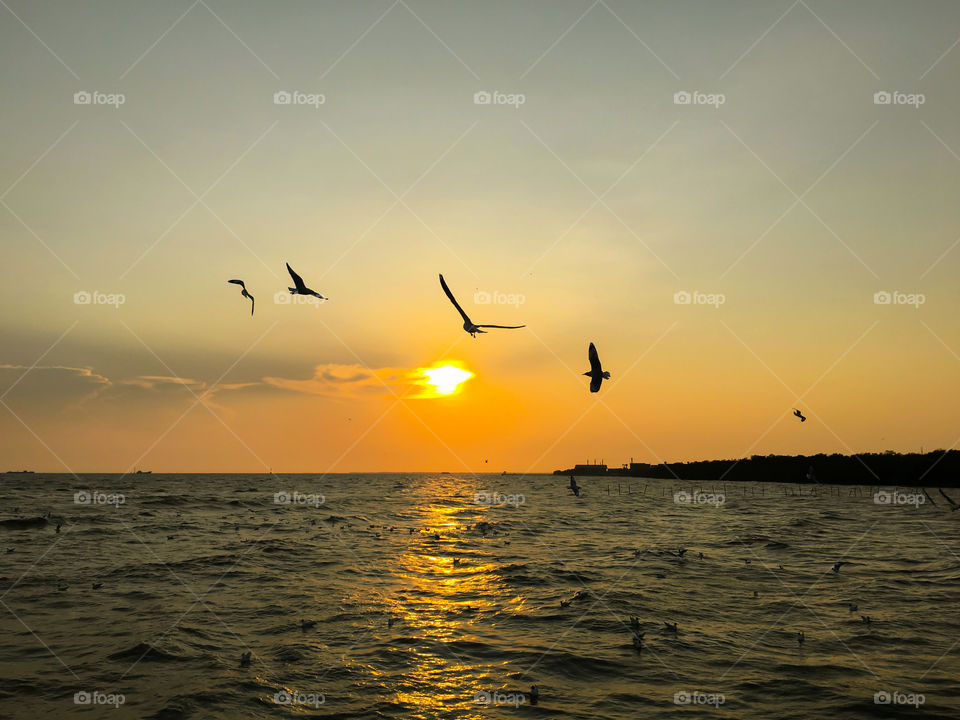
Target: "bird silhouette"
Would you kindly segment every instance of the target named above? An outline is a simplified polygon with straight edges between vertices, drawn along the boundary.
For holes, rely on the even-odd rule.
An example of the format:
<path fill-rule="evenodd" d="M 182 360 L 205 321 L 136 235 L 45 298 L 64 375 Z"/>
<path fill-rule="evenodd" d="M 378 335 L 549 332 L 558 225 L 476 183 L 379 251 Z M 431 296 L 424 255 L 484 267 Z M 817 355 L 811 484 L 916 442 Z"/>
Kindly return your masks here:
<path fill-rule="evenodd" d="M 610 378 L 610 373 L 603 370 L 598 355 L 595 345 L 591 342 L 588 349 L 588 357 L 591 368 L 589 372 L 582 374 L 591 378 L 590 388 L 590 392 L 595 393 L 599 391 L 603 380 Z"/>
<path fill-rule="evenodd" d="M 250 299 L 251 303 L 251 317 L 254 313 L 254 307 L 255 303 L 254 296 L 248 292 L 243 281 L 238 279 L 232 279 L 227 282 L 241 286 L 241 293 L 243 297 Z"/>
<path fill-rule="evenodd" d="M 295 287 L 288 287 L 289 293 L 296 295 L 303 295 L 312 296 L 324 301 L 328 299 L 319 293 L 305 286 L 303 279 L 286 263 L 286 267 L 294 283 Z"/>
<path fill-rule="evenodd" d="M 804 415 L 799 410 L 795 409 L 794 410 L 793 414 L 800 419 L 801 422 L 805 422 L 806 419 Z"/>
<path fill-rule="evenodd" d="M 441 274 L 440 273 L 439 277 L 442 288 L 447 297 L 457 310 L 463 319 L 463 330 L 475 338 L 476 333 L 486 333 L 482 328 L 517 329 L 525 327 L 525 325 L 515 326 L 508 326 L 485 324 L 475 324 L 463 310 L 453 295 Z"/>

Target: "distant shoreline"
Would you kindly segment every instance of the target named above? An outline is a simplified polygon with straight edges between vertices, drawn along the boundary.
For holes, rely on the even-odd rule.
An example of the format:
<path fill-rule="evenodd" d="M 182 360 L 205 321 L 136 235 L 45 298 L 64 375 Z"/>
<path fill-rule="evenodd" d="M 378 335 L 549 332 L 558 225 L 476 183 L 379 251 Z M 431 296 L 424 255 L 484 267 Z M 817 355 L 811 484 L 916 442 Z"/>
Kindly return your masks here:
<path fill-rule="evenodd" d="M 570 475 L 612 477 L 638 477 L 684 481 L 735 482 L 761 482 L 860 485 L 892 485 L 908 487 L 960 487 L 960 450 L 941 450 L 924 453 L 899 454 L 891 451 L 853 455 L 834 454 L 800 455 L 793 456 L 779 455 L 753 456 L 741 459 L 712 460 L 654 464 L 632 462 L 622 467 L 610 467 L 600 464 L 576 465 L 572 468 L 554 471 L 553 475 Z"/>

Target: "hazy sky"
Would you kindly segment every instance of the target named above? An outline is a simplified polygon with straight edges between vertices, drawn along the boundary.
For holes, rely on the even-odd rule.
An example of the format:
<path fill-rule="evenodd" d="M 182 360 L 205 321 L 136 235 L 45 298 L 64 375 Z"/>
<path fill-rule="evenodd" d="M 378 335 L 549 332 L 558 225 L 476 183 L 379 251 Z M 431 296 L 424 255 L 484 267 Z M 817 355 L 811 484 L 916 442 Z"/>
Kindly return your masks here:
<path fill-rule="evenodd" d="M 0 5 L 0 239 L 0 455 L 3 467 L 58 471 L 317 471 L 407 470 L 544 471 L 591 459 L 662 461 L 778 453 L 851 452 L 951 447 L 960 435 L 960 346 L 958 269 L 960 152 L 960 4 L 945 2 L 623 2 L 422 2 L 129 2 L 4 0 Z M 460 363 L 476 375 L 453 396 L 421 397 L 412 374 L 445 361 Z M 529 326 L 470 339 L 438 285 L 440 271 L 475 321 Z M 289 284 L 284 261 L 331 301 L 319 307 L 276 303 Z M 587 392 L 587 345 L 593 340 L 613 377 L 596 396 Z M 124 296 L 122 305 L 75 303 L 76 292 Z M 242 277 L 258 300 L 255 317 L 227 278 Z M 285 91 L 313 104 L 276 104 L 275 93 Z M 506 303 L 477 304 L 474 293 L 489 293 Z M 474 102 L 477 92 L 501 93 L 491 103 Z M 794 406 L 808 414 L 802 427 L 790 413 Z"/>

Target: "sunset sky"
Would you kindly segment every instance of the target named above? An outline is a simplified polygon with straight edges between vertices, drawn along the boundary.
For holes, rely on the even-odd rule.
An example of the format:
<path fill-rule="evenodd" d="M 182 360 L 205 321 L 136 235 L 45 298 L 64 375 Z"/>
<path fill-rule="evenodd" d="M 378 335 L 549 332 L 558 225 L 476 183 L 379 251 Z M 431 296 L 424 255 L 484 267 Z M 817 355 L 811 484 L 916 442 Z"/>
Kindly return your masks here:
<path fill-rule="evenodd" d="M 960 247 L 960 93 L 960 4 L 867 2 L 626 2 L 622 0 L 525 2 L 120 2 L 4 0 L 0 7 L 0 239 L 0 469 L 122 473 L 136 467 L 171 472 L 548 471 L 588 460 L 657 462 L 779 453 L 915 451 L 952 447 L 960 434 Z M 453 395 L 439 395 L 423 385 L 420 369 L 449 364 L 474 373 Z M 440 272 L 474 321 L 528 326 L 470 338 L 439 286 Z M 318 306 L 289 304 L 287 262 L 330 301 Z M 588 393 L 587 345 L 593 341 L 612 377 L 595 396 Z M 122 305 L 75 303 L 82 292 L 124 296 Z M 254 317 L 229 278 L 242 278 L 257 301 Z M 276 104 L 275 93 L 286 91 L 323 104 Z M 99 102 L 75 104 L 77 92 L 100 93 Z M 802 426 L 790 413 L 796 406 L 809 417 Z M 474 102 L 485 91 L 506 102 Z"/>

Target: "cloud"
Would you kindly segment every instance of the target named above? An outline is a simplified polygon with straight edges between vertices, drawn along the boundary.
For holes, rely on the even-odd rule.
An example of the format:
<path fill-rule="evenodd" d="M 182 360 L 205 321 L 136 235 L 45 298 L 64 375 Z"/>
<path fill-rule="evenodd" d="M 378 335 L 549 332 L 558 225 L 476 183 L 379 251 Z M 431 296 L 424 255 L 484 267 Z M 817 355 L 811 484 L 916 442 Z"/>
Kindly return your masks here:
<path fill-rule="evenodd" d="M 273 377 L 264 377 L 262 382 L 271 387 L 304 394 L 338 397 L 358 397 L 394 394 L 400 395 L 412 386 L 422 384 L 422 373 L 418 370 L 391 368 L 372 369 L 357 365 L 322 364 L 315 367 L 313 377 L 306 379 L 296 379 Z"/>
<path fill-rule="evenodd" d="M 72 398 L 74 404 L 79 404 L 96 397 L 113 385 L 110 379 L 93 371 L 91 367 L 80 367 L 56 365 L 46 366 L 33 366 L 10 364 L 0 364 L 0 395 L 17 392 L 30 396 L 31 400 L 39 401 Z"/>

